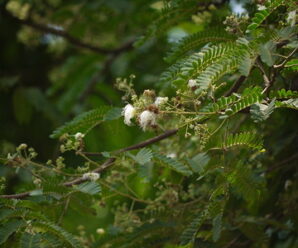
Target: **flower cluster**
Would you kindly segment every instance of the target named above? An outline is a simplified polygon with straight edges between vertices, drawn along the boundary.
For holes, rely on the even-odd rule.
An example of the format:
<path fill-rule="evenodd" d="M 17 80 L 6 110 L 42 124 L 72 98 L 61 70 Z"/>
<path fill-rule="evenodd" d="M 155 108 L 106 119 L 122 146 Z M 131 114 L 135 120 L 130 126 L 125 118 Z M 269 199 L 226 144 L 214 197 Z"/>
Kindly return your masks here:
<path fill-rule="evenodd" d="M 100 176 L 99 173 L 92 172 L 88 172 L 88 173 L 83 174 L 82 178 L 85 179 L 87 179 L 91 181 L 95 181 L 99 179 Z"/>
<path fill-rule="evenodd" d="M 127 104 L 123 109 L 122 114 L 124 117 L 124 123 L 127 125 L 131 126 L 132 124 L 132 119 L 136 118 L 137 121 L 140 126 L 144 131 L 148 130 L 148 128 L 152 127 L 156 127 L 157 123 L 157 118 L 159 113 L 159 109 L 163 107 L 168 101 L 168 97 L 155 97 L 155 92 L 151 90 L 145 90 L 143 94 L 139 99 L 137 98 L 132 99 L 134 102 L 134 104 Z"/>

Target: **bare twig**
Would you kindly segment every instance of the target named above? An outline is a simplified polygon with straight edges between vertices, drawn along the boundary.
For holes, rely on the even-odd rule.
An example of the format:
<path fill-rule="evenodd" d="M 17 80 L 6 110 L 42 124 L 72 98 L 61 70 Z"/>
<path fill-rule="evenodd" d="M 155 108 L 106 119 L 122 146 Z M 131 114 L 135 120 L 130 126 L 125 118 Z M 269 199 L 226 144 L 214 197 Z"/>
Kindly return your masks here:
<path fill-rule="evenodd" d="M 273 65 L 274 68 L 281 68 L 285 66 L 285 65 L 289 60 L 295 53 L 298 49 L 298 47 L 296 47 L 289 55 L 285 57 L 285 59 L 282 63 L 277 65 Z"/>

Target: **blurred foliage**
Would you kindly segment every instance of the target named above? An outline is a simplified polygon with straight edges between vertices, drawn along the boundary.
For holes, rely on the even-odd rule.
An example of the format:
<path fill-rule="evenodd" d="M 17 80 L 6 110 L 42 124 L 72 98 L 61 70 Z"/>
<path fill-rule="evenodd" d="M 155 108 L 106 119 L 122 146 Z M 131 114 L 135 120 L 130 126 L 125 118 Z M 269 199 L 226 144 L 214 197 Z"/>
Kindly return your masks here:
<path fill-rule="evenodd" d="M 298 49 L 297 2 L 293 0 L 265 0 L 245 1 L 211 0 L 108 0 L 2 0 L 0 4 L 0 118 L 1 122 L 0 137 L 0 247 L 142 247 L 184 248 L 197 247 L 232 247 L 291 248 L 298 247 L 298 187 L 297 182 L 298 148 L 298 80 L 297 73 Z M 244 13 L 235 14 L 240 8 Z"/>

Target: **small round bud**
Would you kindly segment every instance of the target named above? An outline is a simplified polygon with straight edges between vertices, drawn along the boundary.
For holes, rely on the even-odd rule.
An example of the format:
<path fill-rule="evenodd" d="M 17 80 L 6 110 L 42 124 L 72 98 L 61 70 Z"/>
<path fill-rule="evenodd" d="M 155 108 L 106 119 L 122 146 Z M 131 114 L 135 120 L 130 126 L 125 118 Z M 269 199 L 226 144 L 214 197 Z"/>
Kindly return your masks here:
<path fill-rule="evenodd" d="M 85 135 L 80 132 L 79 132 L 74 135 L 74 136 L 76 140 L 80 140 L 84 138 Z"/>
<path fill-rule="evenodd" d="M 23 143 L 19 145 L 17 149 L 18 150 L 24 150 L 28 147 L 27 144 Z"/>
<path fill-rule="evenodd" d="M 105 230 L 102 228 L 98 228 L 96 231 L 96 233 L 101 235 L 105 233 Z"/>

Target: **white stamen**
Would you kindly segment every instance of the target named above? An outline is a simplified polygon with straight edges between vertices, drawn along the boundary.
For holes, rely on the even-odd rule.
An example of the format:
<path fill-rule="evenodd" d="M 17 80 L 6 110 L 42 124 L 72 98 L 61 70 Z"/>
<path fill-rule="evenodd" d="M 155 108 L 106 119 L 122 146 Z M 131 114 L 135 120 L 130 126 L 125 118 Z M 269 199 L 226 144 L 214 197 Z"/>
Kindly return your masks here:
<path fill-rule="evenodd" d="M 98 180 L 100 176 L 99 173 L 92 172 L 88 172 L 88 173 L 83 174 L 82 178 L 84 179 L 88 179 L 89 180 L 94 181 Z"/>
<path fill-rule="evenodd" d="M 124 117 L 124 123 L 129 126 L 132 125 L 131 119 L 135 116 L 136 111 L 134 107 L 130 104 L 127 104 L 124 108 L 122 112 L 122 114 Z"/>
<path fill-rule="evenodd" d="M 148 126 L 156 125 L 156 119 L 157 115 L 155 113 L 148 110 L 143 111 L 140 115 L 140 125 L 144 131 L 148 128 Z"/>
<path fill-rule="evenodd" d="M 191 88 L 197 86 L 197 84 L 196 80 L 192 79 L 191 78 L 188 82 L 188 87 Z"/>
<path fill-rule="evenodd" d="M 168 97 L 157 97 L 155 100 L 154 104 L 157 106 L 163 105 L 168 101 Z"/>

